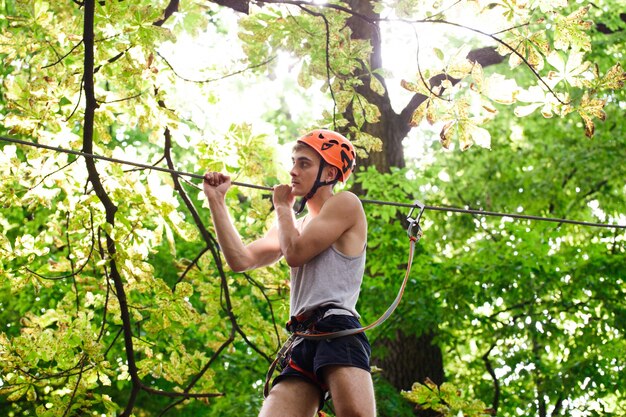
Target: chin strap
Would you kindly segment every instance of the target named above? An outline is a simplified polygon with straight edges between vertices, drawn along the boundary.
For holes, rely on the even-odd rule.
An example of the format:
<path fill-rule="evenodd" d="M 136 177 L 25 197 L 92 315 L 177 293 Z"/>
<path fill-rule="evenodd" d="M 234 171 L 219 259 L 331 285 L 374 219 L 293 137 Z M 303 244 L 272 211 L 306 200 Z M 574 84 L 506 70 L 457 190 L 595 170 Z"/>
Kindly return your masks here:
<path fill-rule="evenodd" d="M 298 215 L 304 210 L 307 201 L 312 198 L 319 188 L 323 186 L 330 185 L 334 185 L 339 179 L 335 179 L 331 181 L 320 181 L 322 174 L 323 170 L 326 166 L 326 162 L 322 159 L 320 163 L 320 167 L 319 167 L 316 179 L 314 184 L 310 191 L 300 200 L 298 208 L 294 208 L 295 214 Z"/>

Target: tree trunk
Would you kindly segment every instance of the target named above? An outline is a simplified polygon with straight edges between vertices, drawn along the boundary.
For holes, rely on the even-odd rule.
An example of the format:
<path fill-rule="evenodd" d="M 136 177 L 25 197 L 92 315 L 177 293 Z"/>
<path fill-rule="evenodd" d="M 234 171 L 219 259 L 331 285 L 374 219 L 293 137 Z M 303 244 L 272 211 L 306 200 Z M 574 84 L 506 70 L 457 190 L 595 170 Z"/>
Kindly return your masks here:
<path fill-rule="evenodd" d="M 383 369 L 383 374 L 393 386 L 399 390 L 409 390 L 414 382 L 422 383 L 428 378 L 437 384 L 441 384 L 445 378 L 442 353 L 440 347 L 433 342 L 437 333 L 437 328 L 426 329 L 422 334 L 405 333 L 400 329 L 413 327 L 408 322 L 405 326 L 400 318 L 395 336 L 377 341 L 386 353 L 382 358 L 374 358 L 373 362 Z M 383 140 L 383 152 L 372 152 L 368 158 L 357 161 L 358 165 L 366 167 L 373 166 L 381 173 L 389 172 L 391 167 L 405 167 L 405 161 L 402 142 L 411 129 L 410 121 L 414 112 L 428 97 L 416 93 L 399 114 L 394 111 L 387 91 L 381 96 L 370 88 L 370 72 L 362 70 L 356 75 L 363 80 L 363 85 L 356 88 L 357 92 L 379 108 L 381 114 L 379 122 L 372 124 L 366 123 L 359 129 Z M 367 40 L 373 45 L 369 63 L 371 71 L 382 68 L 381 42 L 378 24 L 379 15 L 374 12 L 370 2 L 359 0 L 346 0 L 347 7 L 355 12 L 348 20 L 347 25 L 351 29 L 353 38 Z M 471 51 L 467 57 L 470 61 L 478 62 L 484 67 L 501 63 L 505 59 L 492 47 L 485 47 Z M 431 410 L 416 410 L 416 416 L 429 417 L 438 415 Z M 427 81 L 433 86 L 440 85 L 445 77 L 436 76 Z M 343 116 L 355 127 L 350 107 Z M 356 184 L 351 189 L 359 195 L 363 191 Z M 379 80 L 386 88 L 385 79 L 376 74 Z M 451 83 L 455 84 L 460 80 L 450 79 Z"/>
<path fill-rule="evenodd" d="M 378 80 L 385 86 L 385 94 L 379 95 L 370 88 L 370 76 L 369 72 L 362 70 L 357 74 L 363 81 L 363 85 L 356 87 L 357 92 L 367 98 L 368 101 L 376 105 L 381 113 L 380 120 L 375 124 L 366 123 L 359 129 L 383 140 L 383 152 L 374 152 L 366 159 L 358 162 L 364 166 L 375 166 L 379 172 L 389 172 L 391 166 L 404 167 L 405 163 L 402 141 L 408 131 L 403 128 L 400 117 L 392 108 L 390 98 L 386 89 L 386 82 L 381 76 L 377 75 Z M 356 0 L 349 0 L 349 7 L 356 13 L 349 18 L 347 23 L 351 30 L 353 38 L 369 40 L 373 48 L 369 65 L 372 70 L 382 68 L 381 42 L 378 24 L 374 23 L 380 16 L 373 11 L 371 2 Z M 354 124 L 352 115 L 349 110 L 345 116 Z"/>
<path fill-rule="evenodd" d="M 382 369 L 382 373 L 391 384 L 398 389 L 409 391 L 414 382 L 423 383 L 427 378 L 440 385 L 444 380 L 442 352 L 438 346 L 432 344 L 434 334 L 430 331 L 419 336 L 412 334 L 405 334 L 402 330 L 397 330 L 394 338 L 390 339 L 377 340 L 384 348 L 386 352 L 384 357 L 373 359 L 374 364 Z"/>
<path fill-rule="evenodd" d="M 383 374 L 397 390 L 409 390 L 414 382 L 423 382 L 427 377 L 438 384 L 442 384 L 444 377 L 443 360 L 440 348 L 433 342 L 436 330 L 432 329 L 420 335 L 410 333 L 406 334 L 400 330 L 396 332 L 395 337 L 378 341 L 385 349 L 386 353 L 384 357 L 373 360 L 375 364 L 383 369 Z M 369 72 L 363 71 L 358 76 L 363 78 L 363 85 L 356 90 L 380 109 L 381 115 L 379 122 L 373 124 L 365 123 L 361 130 L 383 140 L 383 150 L 372 154 L 366 159 L 357 162 L 364 167 L 375 166 L 379 172 L 389 172 L 391 167 L 405 167 L 405 162 L 402 141 L 410 129 L 407 122 L 402 119 L 403 115 L 395 113 L 392 107 L 388 93 L 380 95 L 370 89 Z M 381 43 L 378 26 L 356 15 L 348 19 L 348 25 L 352 31 L 353 38 L 370 40 L 373 49 L 369 64 L 372 70 L 382 68 Z M 351 0 L 347 2 L 353 11 L 374 21 L 379 17 L 372 9 L 370 2 L 359 0 Z M 416 411 L 416 415 L 427 417 L 434 414 L 428 410 Z M 345 114 L 346 118 L 353 122 L 351 114 Z M 385 80 L 379 76 L 379 81 L 385 85 Z M 403 327 L 401 322 L 399 328 Z"/>

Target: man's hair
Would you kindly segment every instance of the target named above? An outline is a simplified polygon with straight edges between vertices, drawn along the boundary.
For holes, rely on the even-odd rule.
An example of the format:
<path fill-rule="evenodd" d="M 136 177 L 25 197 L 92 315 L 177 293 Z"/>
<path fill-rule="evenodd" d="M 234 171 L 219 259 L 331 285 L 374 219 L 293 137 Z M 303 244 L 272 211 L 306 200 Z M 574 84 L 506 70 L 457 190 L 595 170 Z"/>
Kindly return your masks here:
<path fill-rule="evenodd" d="M 305 149 L 307 149 L 315 151 L 312 147 L 307 144 L 303 142 L 296 141 L 292 149 L 292 152 L 296 152 Z M 320 155 L 316 152 L 315 152 L 320 158 L 321 160 L 321 155 Z"/>
<path fill-rule="evenodd" d="M 319 163 L 320 163 L 324 162 L 326 166 L 332 167 L 336 168 L 337 172 L 336 178 L 334 179 L 338 180 L 339 179 L 341 174 L 341 170 L 339 168 L 329 164 L 324 161 L 322 157 L 314 148 L 303 142 L 301 142 L 297 141 L 294 145 L 292 149 L 292 153 L 306 149 L 311 150 L 317 155 L 319 159 Z"/>

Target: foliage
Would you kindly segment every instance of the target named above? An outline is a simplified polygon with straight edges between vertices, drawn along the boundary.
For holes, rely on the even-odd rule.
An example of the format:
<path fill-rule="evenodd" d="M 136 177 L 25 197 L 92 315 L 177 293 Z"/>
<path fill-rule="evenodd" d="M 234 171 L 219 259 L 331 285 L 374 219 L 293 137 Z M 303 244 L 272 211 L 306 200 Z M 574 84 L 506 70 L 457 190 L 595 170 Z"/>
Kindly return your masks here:
<path fill-rule="evenodd" d="M 583 119 L 585 135 L 594 136 L 596 119 L 605 120 L 604 106 L 612 92 L 623 88 L 626 74 L 618 61 L 602 68 L 584 57 L 591 52 L 592 5 L 568 6 L 567 2 L 548 2 L 541 0 L 522 2 L 471 1 L 448 4 L 412 0 L 397 2 L 381 2 L 373 7 L 379 14 L 353 16 L 364 21 L 362 25 L 402 25 L 414 28 L 418 50 L 418 72 L 414 79 L 402 80 L 401 87 L 423 98 L 410 119 L 411 127 L 426 122 L 439 128 L 442 147 L 448 148 L 455 142 L 463 151 L 475 143 L 489 149 L 492 137 L 484 126 L 498 115 L 497 104 L 515 105 L 515 114 L 523 118 L 540 108 L 543 116 L 548 118 L 576 113 Z M 298 3 L 291 8 L 268 8 L 242 21 L 241 39 L 245 42 L 247 55 L 252 62 L 261 62 L 281 50 L 288 50 L 301 60 L 298 81 L 303 88 L 309 88 L 315 79 L 324 81 L 323 88 L 331 88 L 334 108 L 333 113 L 326 113 L 326 122 L 339 126 L 347 126 L 356 144 L 368 150 L 381 150 L 375 139 L 367 136 L 363 128 L 365 124 L 375 124 L 380 120 L 381 109 L 361 91 L 367 79 L 354 76 L 356 70 L 368 75 L 369 88 L 380 96 L 386 94 L 385 85 L 380 81 L 381 71 L 370 67 L 367 56 L 373 52 L 344 22 L 351 13 L 327 13 L 322 8 Z M 493 45 L 515 71 L 508 78 L 500 72 L 486 71 L 479 59 L 470 60 L 470 49 L 478 45 Z M 442 48 L 419 33 L 431 34 L 433 30 L 440 30 L 448 35 L 462 38 L 462 46 L 455 48 Z M 428 63 L 419 65 L 423 54 L 429 58 Z M 467 15 L 474 16 L 474 22 L 465 24 Z M 420 53 L 420 48 L 432 48 L 432 52 Z M 321 31 L 325 35 L 314 38 L 310 35 Z M 458 29 L 455 36 L 445 29 Z"/>
<path fill-rule="evenodd" d="M 193 219 L 202 206 L 201 192 L 195 184 L 176 185 L 180 178 L 109 164 L 97 165 L 107 193 L 116 204 L 115 223 L 108 222 L 108 210 L 92 187 L 82 160 L 61 153 L 4 145 L 2 149 L 2 262 L 2 336 L 0 340 L 2 408 L 18 414 L 65 415 L 95 412 L 113 416 L 123 411 L 140 379 L 145 392 L 158 395 L 156 400 L 141 400 L 134 413 L 155 413 L 177 404 L 167 397 L 206 396 L 205 402 L 220 392 L 219 377 L 237 369 L 240 376 L 261 374 L 280 334 L 264 332 L 275 321 L 268 293 L 284 292 L 282 282 L 269 270 L 250 277 L 227 277 L 210 241 L 201 242 L 206 226 Z M 95 153 L 143 162 L 169 159 L 176 167 L 193 171 L 215 169 L 238 173 L 238 179 L 256 182 L 271 176 L 271 143 L 247 125 L 235 125 L 223 132 L 210 132 L 186 119 L 187 107 L 168 108 L 169 103 L 179 103 L 177 88 L 184 87 L 164 59 L 157 59 L 158 49 L 185 30 L 189 20 L 205 25 L 209 15 L 195 5 L 179 11 L 186 17 L 168 29 L 154 25 L 167 2 L 136 2 L 131 6 L 117 2 L 102 2 L 96 9 L 95 95 L 97 100 Z M 83 71 L 82 8 L 77 4 L 38 2 L 7 2 L 9 31 L 3 31 L 0 52 L 12 75 L 4 78 L 3 98 L 8 102 L 2 124 L 13 134 L 28 134 L 47 144 L 77 149 L 83 140 Z M 268 200 L 258 193 L 239 192 L 234 198 L 240 200 L 233 214 L 237 225 L 254 237 L 266 227 Z M 252 376 L 240 392 L 248 398 L 259 394 Z M 255 402 L 247 401 L 232 409 L 249 415 Z M 198 96 L 211 97 L 210 88 L 198 88 Z M 200 403 L 186 408 L 192 413 L 204 405 Z M 132 330 L 124 320 L 124 312 L 130 315 Z M 221 138 L 215 141 L 200 139 L 218 134 Z M 212 365 L 223 350 L 220 366 Z M 116 282 L 114 271 L 124 278 Z M 116 243 L 112 253 L 109 239 Z M 131 331 L 132 339 L 121 333 Z M 230 290 L 238 296 L 229 299 Z"/>
<path fill-rule="evenodd" d="M 473 384 L 475 392 L 492 392 L 497 381 L 500 385 L 500 407 L 507 409 L 528 409 L 534 398 L 539 397 L 536 407 L 530 406 L 531 412 L 541 415 L 543 410 L 576 409 L 582 401 L 588 409 L 609 409 L 619 415 L 621 399 L 615 402 L 612 388 L 621 378 L 610 363 L 615 360 L 615 344 L 620 345 L 622 298 L 624 240 L 621 231 L 525 222 L 493 222 L 484 217 L 474 219 L 448 218 L 440 229 L 445 242 L 437 245 L 437 254 L 443 254 L 441 275 L 443 281 L 435 293 L 441 301 L 446 328 L 453 331 L 443 338 L 453 343 L 447 365 L 460 380 L 485 382 Z M 617 131 L 602 137 L 600 143 L 582 143 L 573 139 L 563 140 L 562 132 L 569 133 L 577 126 L 537 120 L 535 125 L 528 125 L 519 141 L 510 143 L 517 152 L 514 158 L 502 150 L 495 150 L 489 155 L 473 155 L 460 161 L 445 163 L 445 172 L 454 174 L 447 183 L 440 183 L 441 200 L 453 204 L 507 212 L 536 213 L 594 221 L 623 218 L 623 184 L 617 179 L 625 174 L 617 162 L 623 142 Z M 527 144 L 532 137 L 546 137 L 547 146 L 537 149 Z M 482 179 L 473 185 L 463 180 L 465 176 Z M 558 398 L 568 395 L 568 401 L 563 404 Z M 440 174 L 442 167 L 435 167 L 434 173 Z"/>
<path fill-rule="evenodd" d="M 413 417 L 413 408 L 409 402 L 405 400 L 395 387 L 394 387 L 388 382 L 385 379 L 377 369 L 373 369 L 373 378 L 375 389 L 377 409 L 377 415 L 384 417 Z"/>
<path fill-rule="evenodd" d="M 466 216 L 427 211 L 423 218 L 424 236 L 420 240 L 411 275 L 412 280 L 398 309 L 386 325 L 372 333 L 375 356 L 385 355 L 384 347 L 377 342 L 400 330 L 420 334 L 424 329 L 437 328 L 437 343 L 444 349 L 447 380 L 467 393 L 467 398 L 479 399 L 504 414 L 548 415 L 541 413 L 598 415 L 605 412 L 623 416 L 624 394 L 613 389 L 624 383 L 621 371 L 624 363 L 618 351 L 623 348 L 624 263 L 626 247 L 623 231 L 478 216 Z M 419 200 L 428 204 L 605 222 L 623 219 L 626 200 L 623 187 L 623 124 L 616 122 L 598 135 L 598 141 L 582 142 L 575 137 L 576 124 L 566 120 L 547 120 L 541 117 L 524 124 L 513 117 L 496 121 L 493 132 L 515 131 L 515 137 L 497 136 L 497 145 L 490 152 L 448 153 L 417 161 L 417 165 L 382 175 L 371 169 L 359 172 L 357 178 L 368 198 L 395 201 Z M 408 210 L 367 205 L 370 228 L 368 269 L 361 297 L 360 311 L 369 323 L 392 301 L 400 282 L 408 245 L 398 218 L 406 216 Z M 609 110 L 616 121 L 620 109 Z M 536 138 L 542 138 L 542 146 L 535 145 Z M 623 93 L 615 98 L 623 101 Z"/>
<path fill-rule="evenodd" d="M 460 391 L 450 383 L 444 383 L 439 386 L 427 379 L 424 384 L 415 383 L 411 390 L 402 393 L 405 398 L 414 403 L 421 409 L 431 409 L 437 412 L 441 416 L 487 417 L 492 414 L 492 410 L 487 410 L 485 404 L 480 401 L 474 400 L 469 400 L 462 398 Z"/>
<path fill-rule="evenodd" d="M 0 149 L 0 408 L 16 415 L 66 416 L 87 414 L 121 415 L 251 415 L 259 408 L 262 374 L 284 335 L 279 324 L 287 317 L 288 282 L 284 263 L 249 274 L 235 274 L 223 267 L 198 183 L 183 177 L 100 162 L 90 171 L 88 161 L 66 154 L 2 143 Z M 345 129 L 363 154 L 381 150 L 385 137 L 376 137 L 365 128 L 383 120 L 385 110 L 363 91 L 369 87 L 379 98 L 389 94 L 385 70 L 373 66 L 369 58 L 379 52 L 351 29 L 344 4 L 265 4 L 239 20 L 237 42 L 222 6 L 181 1 L 177 12 L 160 25 L 169 1 L 52 2 L 0 0 L 1 130 L 40 143 L 93 152 L 197 173 L 209 169 L 230 172 L 237 181 L 270 185 L 282 180 L 273 150 L 278 140 L 220 108 L 221 99 L 262 80 L 249 74 L 267 75 L 285 50 L 297 59 L 297 80 L 305 94 L 319 87 L 331 99 L 319 123 Z M 463 150 L 473 143 L 493 147 L 492 152 L 442 153 L 439 145 L 424 142 L 431 159 L 382 175 L 373 168 L 358 171 L 357 181 L 369 198 L 397 201 L 420 200 L 444 204 L 614 222 L 623 219 L 624 195 L 623 69 L 614 61 L 623 55 L 624 22 L 609 12 L 612 2 L 600 2 L 598 8 L 552 2 L 469 1 L 434 9 L 432 2 L 405 0 L 378 2 L 382 14 L 356 17 L 373 26 L 404 25 L 442 30 L 456 25 L 500 44 L 500 52 L 508 55 L 508 68 L 483 66 L 467 61 L 468 48 L 436 47 L 432 67 L 422 61 L 415 77 L 405 77 L 405 91 L 424 95 L 424 101 L 411 112 L 413 126 L 437 129 L 445 147 L 456 141 Z M 612 388 L 624 386 L 624 239 L 619 233 L 566 225 L 552 226 L 427 213 L 409 290 L 396 314 L 371 336 L 377 356 L 385 353 L 375 344 L 405 322 L 415 334 L 434 327 L 440 330 L 437 341 L 445 350 L 448 379 L 477 401 L 494 402 L 497 383 L 502 391 L 499 407 L 503 414 L 540 411 L 623 414 L 623 393 Z M 406 261 L 407 239 L 397 220 L 404 210 L 369 206 L 368 270 L 359 307 L 366 323 L 376 318 L 394 296 Z M 272 220 L 270 201 L 262 192 L 237 189 L 227 195 L 233 219 L 246 241 L 262 234 Z M 166 53 L 182 37 L 200 33 L 204 27 L 221 50 L 199 51 L 211 59 L 200 75 L 215 82 L 190 82 Z M 375 375 L 381 414 L 400 415 L 409 413 L 380 375 Z M 485 35 L 469 24 L 454 23 L 470 10 L 508 30 Z M 95 49 L 92 63 L 87 56 L 88 40 L 83 33 L 89 3 L 95 7 Z M 265 111 L 273 124 L 288 120 L 289 137 L 297 133 L 289 111 Z M 233 85 L 217 83 L 243 67 L 251 69 Z M 578 113 L 583 120 L 535 117 L 539 108 L 544 116 Z M 587 18 L 602 21 L 610 33 L 593 32 Z M 242 44 L 245 59 L 224 53 Z M 595 141 L 580 141 L 578 132 L 584 129 Z M 444 75 L 440 87 L 423 82 Z M 606 120 L 598 130 L 596 119 Z"/>

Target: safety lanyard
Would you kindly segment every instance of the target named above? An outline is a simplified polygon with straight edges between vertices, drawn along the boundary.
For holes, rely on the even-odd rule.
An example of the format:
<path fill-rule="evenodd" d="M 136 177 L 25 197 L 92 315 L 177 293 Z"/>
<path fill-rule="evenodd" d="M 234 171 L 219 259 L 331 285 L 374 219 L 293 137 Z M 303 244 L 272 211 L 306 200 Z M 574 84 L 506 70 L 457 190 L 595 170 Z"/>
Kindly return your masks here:
<path fill-rule="evenodd" d="M 409 240 L 409 252 L 407 266 L 402 283 L 395 299 L 385 312 L 375 321 L 366 326 L 353 329 L 349 329 L 333 332 L 310 333 L 302 332 L 294 332 L 295 336 L 310 340 L 331 339 L 358 334 L 372 329 L 380 325 L 388 319 L 398 306 L 402 298 L 411 270 L 414 254 L 415 246 L 422 236 L 423 232 L 419 222 L 424 211 L 425 205 L 416 200 L 407 217 L 408 224 L 407 233 Z M 420 208 L 416 218 L 412 218 L 415 208 Z"/>
<path fill-rule="evenodd" d="M 415 245 L 421 239 L 423 232 L 419 223 L 425 208 L 425 205 L 416 200 L 407 217 L 408 224 L 407 233 L 410 243 L 407 267 L 401 286 L 395 299 L 385 312 L 375 321 L 366 326 L 353 329 L 347 329 L 334 332 L 315 333 L 297 332 L 292 333 L 279 351 L 275 359 L 270 366 L 266 375 L 266 380 L 264 386 L 264 397 L 269 396 L 271 378 L 277 366 L 288 356 L 295 341 L 298 337 L 305 339 L 312 340 L 331 339 L 363 333 L 378 326 L 388 319 L 398 306 L 402 298 L 409 277 L 414 255 Z M 420 208 L 417 217 L 412 217 L 415 208 Z"/>

